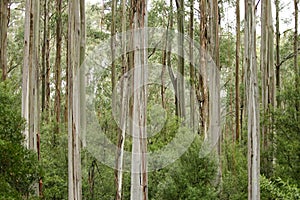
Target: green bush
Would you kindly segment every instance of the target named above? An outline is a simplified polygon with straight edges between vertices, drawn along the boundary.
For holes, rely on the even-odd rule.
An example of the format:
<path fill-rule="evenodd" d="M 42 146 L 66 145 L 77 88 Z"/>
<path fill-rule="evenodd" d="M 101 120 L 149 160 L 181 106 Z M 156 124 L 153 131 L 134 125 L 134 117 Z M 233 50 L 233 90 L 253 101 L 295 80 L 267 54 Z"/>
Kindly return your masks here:
<path fill-rule="evenodd" d="M 0 83 L 0 189 L 1 199 L 20 199 L 23 197 L 29 197 L 33 192 L 33 183 L 38 181 L 39 168 L 37 160 L 37 154 L 23 147 L 24 138 L 22 132 L 24 130 L 25 124 L 20 112 L 21 111 L 20 100 L 19 96 L 11 91 L 8 83 Z"/>

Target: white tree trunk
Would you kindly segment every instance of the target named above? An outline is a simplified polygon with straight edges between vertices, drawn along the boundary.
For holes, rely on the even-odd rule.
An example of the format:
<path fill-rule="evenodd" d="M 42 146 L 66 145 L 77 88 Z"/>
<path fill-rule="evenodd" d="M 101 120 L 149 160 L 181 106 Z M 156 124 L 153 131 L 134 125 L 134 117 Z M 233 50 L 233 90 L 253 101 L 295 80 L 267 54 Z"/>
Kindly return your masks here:
<path fill-rule="evenodd" d="M 123 170 L 123 161 L 124 151 L 125 137 L 127 121 L 128 113 L 128 105 L 129 107 L 127 95 L 128 97 L 128 83 L 127 76 L 124 76 L 123 82 L 121 84 L 121 99 L 121 107 L 120 126 L 120 130 L 118 138 L 118 143 L 116 159 L 116 170 L 115 174 L 116 182 L 116 200 L 121 200 L 122 198 L 122 192 Z M 128 68 L 127 62 L 126 33 L 126 0 L 122 0 L 122 37 L 122 53 L 123 51 L 122 60 L 122 70 L 123 75 L 127 72 Z"/>
<path fill-rule="evenodd" d="M 259 200 L 260 198 L 260 159 L 260 138 L 259 115 L 258 92 L 257 72 L 256 49 L 256 37 L 255 8 L 255 0 L 245 0 L 245 57 L 247 74 L 247 88 L 248 128 L 248 200 L 254 200 L 252 199 Z"/>
<path fill-rule="evenodd" d="M 81 163 L 80 150 L 81 146 L 80 141 L 80 117 L 81 119 L 80 110 L 80 83 L 80 64 L 81 58 L 80 51 L 82 43 L 81 21 L 80 16 L 80 10 L 81 5 L 79 0 L 69 0 L 69 14 L 68 41 L 68 104 L 68 160 L 68 188 L 69 200 L 82 200 L 81 181 Z"/>
<path fill-rule="evenodd" d="M 132 144 L 132 155 L 131 178 L 131 200 L 148 200 L 147 169 L 146 153 L 147 149 L 147 131 L 146 127 L 147 91 L 147 52 L 146 48 L 147 40 L 146 32 L 139 29 L 147 26 L 147 0 L 142 0 L 140 1 L 134 1 L 132 6 L 137 9 L 135 10 L 133 24 L 134 22 L 133 46 L 135 47 L 134 56 L 134 63 L 133 86 L 133 102 L 132 135 L 133 139 Z"/>

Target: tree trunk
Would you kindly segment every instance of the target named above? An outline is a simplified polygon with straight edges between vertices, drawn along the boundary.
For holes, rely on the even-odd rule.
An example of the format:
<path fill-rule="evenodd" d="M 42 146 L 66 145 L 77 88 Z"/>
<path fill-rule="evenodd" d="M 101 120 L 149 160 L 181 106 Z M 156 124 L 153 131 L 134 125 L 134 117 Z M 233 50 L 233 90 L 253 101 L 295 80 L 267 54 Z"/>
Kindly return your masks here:
<path fill-rule="evenodd" d="M 260 159 L 260 140 L 259 115 L 258 92 L 257 72 L 256 51 L 256 38 L 255 7 L 255 0 L 245 0 L 245 61 L 247 73 L 247 83 L 246 81 L 247 89 L 248 127 L 248 199 L 250 200 L 254 199 L 259 200 L 260 198 Z"/>
<path fill-rule="evenodd" d="M 191 120 L 190 127 L 191 127 L 195 130 L 192 131 L 195 131 L 196 124 L 195 119 L 195 77 L 195 66 L 193 66 L 192 62 L 194 59 L 193 49 L 194 43 L 193 44 L 194 36 L 194 0 L 190 0 L 190 15 L 189 34 L 190 40 L 189 47 L 189 51 L 190 59 L 189 57 L 190 63 L 189 69 L 190 71 L 190 88 L 191 86 L 190 93 L 190 122 Z"/>
<path fill-rule="evenodd" d="M 200 54 L 200 69 L 199 80 L 201 95 L 200 99 L 201 103 L 201 108 L 200 110 L 202 122 L 202 127 L 203 133 L 205 138 L 208 138 L 208 132 L 207 134 L 208 128 L 208 124 L 209 120 L 208 111 L 209 104 L 208 103 L 208 95 L 207 76 L 206 67 L 207 63 L 206 61 L 207 41 L 207 32 L 208 34 L 207 27 L 207 7 L 206 2 L 208 0 L 200 0 L 200 30 L 200 47 L 201 45 Z"/>
<path fill-rule="evenodd" d="M 272 118 L 268 116 L 270 116 L 271 108 L 275 106 L 275 82 L 274 61 L 273 49 L 274 51 L 273 44 L 273 27 L 271 5 L 271 0 L 262 1 L 261 23 L 263 28 L 261 30 L 261 49 L 260 54 L 261 62 L 260 62 L 262 74 L 262 103 L 264 116 L 268 118 L 268 124 L 263 122 L 262 129 L 262 140 L 263 144 L 262 147 L 265 152 L 267 152 L 269 147 L 271 130 L 270 129 L 271 125 L 267 125 L 272 123 Z M 265 172 L 269 177 L 271 168 L 270 164 L 272 164 L 267 160 L 271 160 L 266 157 L 263 162 L 264 166 L 266 170 Z"/>
<path fill-rule="evenodd" d="M 239 114 L 240 107 L 239 102 L 239 70 L 240 52 L 240 1 L 238 1 L 240 0 L 236 1 L 236 49 L 235 56 L 236 54 L 235 73 L 235 114 L 236 127 L 235 134 L 236 132 L 235 137 L 236 142 L 240 141 L 239 140 L 240 130 L 240 126 L 239 119 L 240 121 Z"/>
<path fill-rule="evenodd" d="M 44 9 L 44 31 L 42 53 L 42 71 L 43 69 L 42 76 L 43 76 L 42 81 L 42 108 L 44 112 L 44 116 L 47 121 L 49 120 L 50 110 L 50 77 L 51 73 L 50 58 L 50 41 L 49 20 L 49 0 L 45 0 Z"/>
<path fill-rule="evenodd" d="M 177 2 L 176 0 L 177 11 L 177 15 L 178 35 L 178 58 L 177 79 L 177 83 L 176 81 L 177 87 L 176 86 L 177 91 L 176 93 L 177 103 L 177 114 L 180 118 L 184 119 L 185 117 L 185 107 L 184 90 L 185 92 L 184 83 L 184 15 L 185 17 L 184 8 L 184 0 L 178 0 Z"/>
<path fill-rule="evenodd" d="M 116 0 L 112 0 L 112 14 L 111 31 L 111 52 L 112 60 L 111 73 L 112 91 L 113 91 L 116 85 L 116 73 L 115 58 L 116 39 L 115 37 L 116 31 L 116 20 L 115 22 L 116 8 L 117 4 Z"/>
<path fill-rule="evenodd" d="M 127 94 L 128 96 L 127 86 L 128 82 L 127 77 L 124 77 L 123 81 L 121 84 L 121 110 L 120 123 L 121 128 L 119 131 L 118 139 L 118 143 L 116 159 L 115 181 L 116 187 L 116 200 L 122 200 L 123 167 L 124 146 L 125 142 L 125 137 L 127 121 L 128 111 L 128 101 Z M 128 68 L 127 61 L 126 34 L 126 0 L 122 0 L 122 53 L 123 51 L 122 58 L 122 73 L 123 75 L 127 72 Z"/>
<path fill-rule="evenodd" d="M 294 63 L 295 75 L 295 79 L 296 85 L 295 83 L 296 89 L 296 91 L 299 92 L 300 90 L 299 91 L 300 71 L 300 67 L 298 65 L 298 0 L 294 0 L 294 11 L 295 19 L 294 17 L 295 22 L 294 39 Z M 298 99 L 296 102 L 296 110 L 299 111 L 300 109 L 300 102 Z"/>
<path fill-rule="evenodd" d="M 208 137 L 210 141 L 211 145 L 216 145 L 216 151 L 218 156 L 219 162 L 218 175 L 217 182 L 219 183 L 221 182 L 222 174 L 221 151 L 221 147 L 220 126 L 220 80 L 219 71 L 220 67 L 219 54 L 219 23 L 218 0 L 209 0 L 210 5 L 209 14 L 210 15 L 209 22 L 209 36 L 210 40 L 209 45 L 209 52 L 213 60 L 215 65 L 211 65 L 208 67 L 210 72 L 210 78 L 209 76 L 210 81 L 209 88 L 209 99 L 212 99 L 209 102 L 209 129 L 210 131 Z"/>
<path fill-rule="evenodd" d="M 280 92 L 280 36 L 279 21 L 280 23 L 279 14 L 279 0 L 275 0 L 276 12 L 276 89 L 279 94 Z M 277 105 L 279 108 L 281 104 L 280 99 L 281 98 L 277 98 Z"/>
<path fill-rule="evenodd" d="M 9 6 L 8 8 L 9 0 L 2 0 L 0 3 L 0 24 L 1 28 L 0 33 L 0 66 L 2 70 L 2 81 L 5 81 L 7 77 L 7 38 L 8 20 L 8 14 Z"/>
<path fill-rule="evenodd" d="M 82 200 L 81 181 L 81 166 L 80 147 L 81 149 L 80 140 L 80 95 L 79 97 L 80 89 L 80 57 L 81 59 L 80 51 L 81 43 L 80 41 L 82 36 L 80 22 L 81 22 L 80 15 L 81 3 L 77 0 L 69 0 L 68 39 L 68 181 L 68 192 L 70 200 Z"/>
<path fill-rule="evenodd" d="M 80 88 L 80 131 L 82 142 L 82 147 L 85 148 L 86 146 L 86 111 L 85 113 L 86 105 L 86 87 L 85 82 L 86 84 L 85 77 L 85 62 L 86 40 L 86 34 L 85 5 L 85 0 L 80 0 L 80 19 L 81 25 L 80 50 L 80 72 L 79 76 L 80 82 L 79 80 Z"/>
<path fill-rule="evenodd" d="M 135 48 L 134 55 L 133 94 L 132 133 L 133 138 L 132 145 L 132 155 L 131 178 L 131 200 L 148 200 L 148 188 L 147 165 L 146 157 L 147 147 L 146 111 L 147 105 L 147 52 L 146 48 L 147 42 L 147 38 L 146 31 L 140 30 L 147 26 L 147 0 L 141 0 L 132 2 L 132 7 L 134 11 L 133 20 L 134 33 L 133 36 L 133 44 Z"/>
<path fill-rule="evenodd" d="M 58 134 L 60 131 L 59 127 L 60 127 L 61 104 L 61 56 L 62 36 L 62 17 L 61 19 L 62 11 L 62 0 L 56 0 L 56 11 L 57 15 L 56 22 L 56 51 L 55 70 L 55 100 L 54 107 L 56 123 L 55 133 L 53 134 Z"/>
<path fill-rule="evenodd" d="M 33 150 L 39 154 L 38 144 L 39 130 L 39 83 L 38 79 L 39 75 L 39 4 L 39 0 L 32 1 L 28 0 L 26 2 L 25 14 L 24 49 L 23 75 L 22 86 L 22 115 L 25 119 L 27 123 L 27 127 L 24 132 L 25 138 L 25 146 L 29 149 Z M 37 182 L 34 186 L 37 196 L 39 193 L 39 188 Z"/>
<path fill-rule="evenodd" d="M 43 28 L 44 28 L 43 32 L 43 36 L 42 55 L 42 78 L 41 76 L 42 82 L 41 98 L 42 100 L 42 112 L 44 113 L 46 105 L 45 101 L 46 101 L 46 64 L 47 60 L 46 57 L 48 48 L 47 43 L 48 45 L 48 23 L 49 19 L 48 8 L 48 0 L 44 0 L 44 11 Z"/>

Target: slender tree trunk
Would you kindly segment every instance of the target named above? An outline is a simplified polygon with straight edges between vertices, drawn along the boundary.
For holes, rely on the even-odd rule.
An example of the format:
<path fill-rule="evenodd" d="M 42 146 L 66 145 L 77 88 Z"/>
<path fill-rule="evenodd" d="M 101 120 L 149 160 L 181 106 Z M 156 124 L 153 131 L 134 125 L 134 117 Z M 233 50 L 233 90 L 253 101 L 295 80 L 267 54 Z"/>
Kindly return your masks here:
<path fill-rule="evenodd" d="M 65 96 L 65 100 L 64 117 L 64 121 L 66 128 L 68 124 L 68 117 L 69 113 L 68 115 L 69 110 L 68 108 L 69 102 L 68 104 L 69 100 L 69 73 L 68 69 L 69 57 L 69 30 L 67 30 L 67 36 L 65 37 L 66 47 L 67 48 L 66 53 L 66 65 L 67 63 L 66 71 L 65 80 L 66 78 L 65 94 L 66 92 Z"/>
<path fill-rule="evenodd" d="M 27 123 L 27 127 L 24 132 L 25 138 L 25 145 L 28 149 L 32 149 L 39 155 L 38 143 L 39 131 L 39 83 L 38 79 L 39 75 L 39 4 L 39 0 L 32 1 L 30 0 L 26 0 L 25 17 L 24 47 L 23 77 L 22 84 L 22 115 L 25 119 Z M 37 182 L 34 186 L 37 196 L 39 193 L 39 188 Z"/>
<path fill-rule="evenodd" d="M 239 140 L 240 130 L 240 126 L 239 119 L 240 121 L 239 114 L 240 109 L 239 100 L 240 102 L 239 97 L 239 70 L 240 52 L 240 1 L 238 0 L 236 2 L 236 50 L 235 54 L 236 52 L 235 75 L 235 120 L 236 122 L 235 139 L 237 143 Z"/>
<path fill-rule="evenodd" d="M 275 0 L 276 12 L 276 89 L 279 94 L 280 92 L 280 37 L 279 20 L 279 0 Z M 280 107 L 281 103 L 280 98 L 277 98 L 277 106 Z"/>
<path fill-rule="evenodd" d="M 202 127 L 205 139 L 206 138 L 208 138 L 208 132 L 207 134 L 208 128 L 209 116 L 208 106 L 209 108 L 208 99 L 208 95 L 207 76 L 206 67 L 207 63 L 206 61 L 207 41 L 207 32 L 208 34 L 207 27 L 207 7 L 206 2 L 208 0 L 200 0 L 200 47 L 201 45 L 200 54 L 200 70 L 199 81 L 201 93 L 201 100 L 200 98 L 201 104 L 201 110 L 200 110 L 202 121 Z"/>
<path fill-rule="evenodd" d="M 48 9 L 48 0 L 44 0 L 44 13 L 43 28 L 44 28 L 43 32 L 43 36 L 42 55 L 42 79 L 41 97 L 42 101 L 42 110 L 43 114 L 46 106 L 45 104 L 46 98 L 46 61 L 47 63 L 46 57 L 48 46 L 47 48 L 48 40 L 48 22 L 49 18 Z"/>
<path fill-rule="evenodd" d="M 85 0 L 80 0 L 80 21 L 81 25 L 80 50 L 80 73 L 79 77 L 80 81 L 80 131 L 82 142 L 82 147 L 85 148 L 86 146 L 86 111 L 85 113 L 86 105 L 86 96 L 85 73 L 85 64 L 84 59 L 85 61 L 86 41 L 86 29 L 85 4 Z"/>
<path fill-rule="evenodd" d="M 194 0 L 190 0 L 190 15 L 189 34 L 190 40 L 189 47 L 189 51 L 190 59 L 189 57 L 190 63 L 190 85 L 191 89 L 190 90 L 190 120 L 191 122 L 190 126 L 194 128 L 193 129 L 196 127 L 195 120 L 195 78 L 195 66 L 193 66 L 192 62 L 194 59 L 193 49 L 194 43 L 193 44 L 194 36 Z M 193 131 L 195 131 L 194 129 Z"/>
<path fill-rule="evenodd" d="M 116 32 L 116 23 L 115 19 L 117 2 L 116 1 L 118 0 L 112 0 L 112 14 L 111 31 L 111 52 L 112 60 L 111 73 L 112 91 L 113 91 L 116 85 L 116 73 L 115 58 L 115 54 L 116 40 L 115 36 Z"/>
<path fill-rule="evenodd" d="M 5 81 L 7 77 L 7 38 L 8 20 L 8 13 L 9 9 L 8 4 L 9 4 L 9 0 L 2 0 L 0 3 L 0 24 L 1 28 L 0 33 L 0 66 L 2 70 L 2 81 Z"/>
<path fill-rule="evenodd" d="M 272 124 L 273 119 L 270 116 L 272 107 L 275 107 L 275 80 L 274 61 L 274 57 L 273 50 L 274 52 L 273 35 L 274 35 L 272 18 L 271 1 L 267 0 L 262 2 L 262 14 L 261 21 L 262 25 L 261 34 L 261 60 L 260 65 L 261 63 L 262 77 L 262 100 L 263 110 L 264 114 L 267 119 L 268 123 L 263 123 L 262 128 L 262 137 L 263 143 L 262 147 L 265 152 L 267 152 L 269 148 L 271 128 L 273 126 L 267 124 Z M 271 172 L 271 163 L 267 160 L 272 160 L 266 157 L 263 163 L 266 170 L 266 174 L 269 176 Z"/>
<path fill-rule="evenodd" d="M 81 181 L 81 166 L 80 147 L 81 149 L 80 140 L 80 95 L 79 97 L 80 89 L 80 60 L 81 56 L 80 53 L 81 41 L 80 43 L 82 35 L 81 30 L 81 21 L 80 16 L 81 2 L 78 0 L 69 0 L 68 39 L 68 105 L 68 170 L 68 192 L 70 200 L 82 200 Z"/>
<path fill-rule="evenodd" d="M 166 61 L 168 69 L 168 72 L 172 82 L 173 88 L 174 86 L 175 96 L 175 107 L 177 108 L 177 89 L 176 79 L 174 73 L 172 69 L 171 54 L 172 47 L 171 40 L 171 34 L 169 30 L 173 30 L 173 0 L 170 0 L 170 8 L 169 21 L 170 19 L 169 29 L 167 33 L 167 46 Z M 176 112 L 177 114 L 177 110 L 176 108 Z"/>
<path fill-rule="evenodd" d="M 47 8 L 47 12 L 45 16 L 46 24 L 46 35 L 44 39 L 45 45 L 45 52 L 42 53 L 45 53 L 45 67 L 46 71 L 45 78 L 45 107 L 44 109 L 46 113 L 46 117 L 45 115 L 46 120 L 49 120 L 50 110 L 50 77 L 51 73 L 50 58 L 50 39 L 49 24 L 49 8 Z M 48 1 L 47 5 L 49 3 Z"/>
<path fill-rule="evenodd" d="M 176 95 L 177 101 L 177 115 L 181 118 L 185 119 L 185 106 L 184 89 L 185 91 L 184 84 L 184 34 L 184 15 L 185 17 L 184 8 L 184 0 L 178 0 L 176 1 L 177 11 L 177 16 L 178 36 L 178 58 L 177 79 L 177 83 L 176 81 L 177 87 L 176 86 L 177 92 L 177 97 Z"/>
<path fill-rule="evenodd" d="M 128 96 L 127 86 L 128 82 L 127 77 L 124 76 L 123 83 L 122 81 L 121 88 L 122 86 L 121 92 L 122 96 L 121 105 L 121 111 L 120 124 L 121 128 L 119 132 L 118 141 L 118 145 L 116 159 L 115 181 L 116 187 L 116 200 L 121 200 L 122 198 L 123 172 L 123 161 L 124 151 L 125 137 L 127 121 L 128 111 L 128 105 L 129 107 L 128 101 L 127 94 Z M 123 76 L 127 71 L 128 69 L 127 60 L 126 36 L 126 0 L 122 0 L 122 72 Z"/>
<path fill-rule="evenodd" d="M 258 92 L 257 72 L 256 49 L 256 41 L 255 4 L 255 0 L 245 0 L 245 60 L 245 64 L 247 72 L 247 83 L 246 81 L 247 89 L 248 127 L 248 199 L 251 200 L 255 199 L 258 200 L 260 199 L 260 142 L 260 138 L 259 115 Z"/>
<path fill-rule="evenodd" d="M 56 51 L 55 70 L 55 101 L 54 106 L 56 123 L 55 134 L 59 133 L 60 131 L 60 125 L 61 105 L 61 56 L 62 36 L 62 17 L 61 19 L 62 11 L 62 0 L 56 0 L 56 11 L 57 15 L 56 24 Z"/>
<path fill-rule="evenodd" d="M 217 182 L 219 183 L 221 182 L 222 174 L 221 151 L 221 143 L 220 126 L 220 82 L 219 71 L 220 67 L 219 52 L 219 23 L 218 0 L 210 0 L 210 9 L 209 28 L 210 26 L 209 33 L 210 41 L 209 46 L 210 54 L 216 66 L 211 66 L 209 70 L 211 73 L 210 80 L 209 95 L 209 99 L 213 99 L 209 103 L 209 128 L 210 132 L 208 137 L 213 145 L 216 144 L 216 151 L 218 156 L 219 162 L 218 175 Z"/>
<path fill-rule="evenodd" d="M 147 117 L 146 119 L 147 97 L 147 52 L 146 48 L 147 42 L 147 36 L 145 31 L 138 29 L 142 29 L 147 26 L 147 0 L 141 0 L 139 1 L 133 1 L 132 7 L 135 11 L 133 16 L 134 30 L 133 44 L 135 48 L 134 55 L 133 93 L 133 107 L 132 134 L 133 138 L 132 145 L 132 155 L 131 178 L 131 200 L 148 200 L 148 185 L 146 153 L 147 151 L 147 132 L 146 125 Z"/>
<path fill-rule="evenodd" d="M 29 110 L 29 59 L 30 35 L 30 18 L 31 4 L 31 0 L 26 0 L 25 9 L 25 18 L 24 39 L 24 52 L 23 63 L 22 84 L 22 116 L 26 121 L 28 124 L 29 120 L 29 114 L 28 116 Z M 25 139 L 25 144 L 28 149 L 29 147 L 29 132 L 28 127 L 27 125 L 24 131 Z"/>
<path fill-rule="evenodd" d="M 295 19 L 294 17 L 295 22 L 294 39 L 294 63 L 295 75 L 295 79 L 296 85 L 295 83 L 296 89 L 296 91 L 299 92 L 300 90 L 299 91 L 300 85 L 299 87 L 300 75 L 300 67 L 298 65 L 298 4 L 299 0 L 294 0 L 294 11 Z M 297 99 L 296 106 L 296 110 L 299 111 L 300 109 L 300 101 L 298 100 Z"/>

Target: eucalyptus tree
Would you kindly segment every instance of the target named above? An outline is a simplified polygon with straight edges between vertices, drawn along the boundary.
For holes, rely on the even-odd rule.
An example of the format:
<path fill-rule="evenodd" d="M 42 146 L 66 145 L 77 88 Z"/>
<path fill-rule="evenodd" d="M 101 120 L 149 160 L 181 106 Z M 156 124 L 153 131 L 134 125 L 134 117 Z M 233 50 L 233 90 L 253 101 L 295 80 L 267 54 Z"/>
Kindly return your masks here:
<path fill-rule="evenodd" d="M 208 16 L 207 11 L 207 1 L 205 0 L 200 0 L 200 5 L 199 3 L 200 9 L 200 47 L 201 45 L 200 54 L 200 66 L 199 79 L 199 83 L 200 87 L 198 93 L 201 91 L 201 98 L 199 94 L 198 96 L 198 102 L 200 99 L 201 103 L 201 110 L 200 110 L 202 121 L 201 120 L 204 136 L 206 138 L 208 138 L 208 132 L 207 134 L 208 129 L 209 107 L 209 103 L 207 79 L 206 67 L 207 63 L 206 61 L 207 41 L 207 32 L 208 34 L 207 25 L 207 20 Z"/>
<path fill-rule="evenodd" d="M 123 160 L 124 152 L 125 138 L 126 128 L 128 113 L 128 103 L 127 92 L 128 82 L 127 77 L 124 77 L 121 87 L 121 101 L 120 128 L 118 136 L 118 143 L 116 159 L 115 181 L 116 187 L 116 200 L 121 200 L 122 198 L 123 173 Z M 122 0 L 122 18 L 121 22 L 122 26 L 121 40 L 122 44 L 122 74 L 124 75 L 128 70 L 127 54 L 126 41 L 126 22 L 127 24 L 126 15 L 126 0 Z M 115 81 L 112 77 L 112 80 L 113 90 L 115 86 Z M 113 27 L 112 29 L 112 35 L 114 32 Z M 114 66 L 112 66 L 113 70 Z"/>
<path fill-rule="evenodd" d="M 147 151 L 147 132 L 146 125 L 147 117 L 146 119 L 147 97 L 147 59 L 148 59 L 146 47 L 147 41 L 147 31 L 143 30 L 143 28 L 147 27 L 147 0 L 140 0 L 138 1 L 131 1 L 131 8 L 133 11 L 133 16 L 132 25 L 133 29 L 132 40 L 134 49 L 133 70 L 133 77 L 132 86 L 133 90 L 132 115 L 132 149 L 131 182 L 131 200 L 137 200 L 141 199 L 146 200 L 148 199 L 148 181 L 146 153 Z"/>
<path fill-rule="evenodd" d="M 80 64 L 82 63 L 84 58 L 85 40 L 85 27 L 84 0 L 70 0 L 68 4 L 69 8 L 68 29 L 68 48 L 67 52 L 68 60 L 68 78 L 68 125 L 68 198 L 74 200 L 78 200 L 82 199 L 82 188 L 81 165 L 80 148 L 81 150 L 80 136 L 82 129 L 81 123 L 82 123 L 82 109 L 80 108 L 82 101 L 81 95 L 84 95 L 82 89 L 82 78 L 83 74 L 81 74 Z"/>
<path fill-rule="evenodd" d="M 280 92 L 280 37 L 279 20 L 279 2 L 280 2 L 279 0 L 275 0 L 275 4 L 276 22 L 276 73 L 276 90 L 279 94 Z M 277 106 L 280 107 L 280 98 L 277 98 Z"/>
<path fill-rule="evenodd" d="M 181 118 L 185 118 L 185 111 L 184 84 L 184 15 L 185 17 L 184 1 L 182 0 L 178 0 L 176 1 L 177 11 L 177 18 L 178 38 L 178 62 L 176 84 L 176 91 L 177 89 L 176 96 L 177 102 L 176 106 L 176 111 L 177 115 Z"/>
<path fill-rule="evenodd" d="M 39 133 L 39 118 L 40 113 L 39 100 L 39 39 L 39 11 L 40 1 L 38 0 L 33 1 L 29 0 L 26 1 L 25 18 L 24 43 L 24 49 L 22 83 L 22 116 L 26 119 L 27 127 L 24 132 L 25 138 L 25 146 L 29 149 L 31 149 L 39 153 L 39 147 L 38 143 Z M 38 189 L 37 184 L 35 187 L 37 195 L 38 193 Z"/>
<path fill-rule="evenodd" d="M 239 88 L 239 74 L 240 68 L 239 64 L 240 60 L 240 1 L 238 0 L 236 2 L 236 43 L 235 66 L 235 108 L 235 115 L 236 127 L 235 138 L 236 142 L 238 142 L 240 137 L 240 117 L 239 119 L 240 113 L 240 101 L 239 97 L 240 93 Z"/>
<path fill-rule="evenodd" d="M 300 85 L 299 87 L 300 75 L 300 67 L 298 65 L 298 4 L 299 0 L 294 0 L 294 20 L 295 24 L 294 29 L 294 60 L 295 78 L 295 85 L 298 92 L 300 87 Z M 300 100 L 296 101 L 296 110 L 299 111 L 300 109 Z"/>
<path fill-rule="evenodd" d="M 271 108 L 275 106 L 275 81 L 274 58 L 274 53 L 273 55 L 274 47 L 274 36 L 272 16 L 271 2 L 270 0 L 262 1 L 261 12 L 261 22 L 262 26 L 261 31 L 261 42 L 260 59 L 260 63 L 262 75 L 262 102 L 263 112 L 269 123 L 272 123 L 272 118 L 267 116 L 270 116 Z M 262 147 L 264 151 L 268 151 L 270 144 L 270 137 L 271 131 L 270 126 L 266 123 L 262 123 L 262 140 L 263 144 Z M 265 158 L 263 163 L 268 174 L 268 168 L 270 168 L 269 163 L 267 158 Z"/>
<path fill-rule="evenodd" d="M 57 14 L 56 23 L 56 49 L 55 68 L 55 96 L 54 109 L 55 113 L 56 125 L 55 132 L 58 133 L 60 132 L 59 125 L 60 125 L 61 105 L 61 63 L 62 43 L 62 0 L 56 0 L 56 16 Z M 47 14 L 44 15 L 47 17 Z M 44 28 L 46 31 L 45 27 Z"/>
<path fill-rule="evenodd" d="M 248 199 L 250 200 L 254 199 L 259 200 L 260 198 L 260 158 L 260 138 L 259 115 L 258 92 L 257 70 L 256 51 L 256 23 L 255 19 L 256 15 L 255 8 L 255 0 L 245 0 L 245 28 L 244 32 L 245 54 L 245 62 L 247 81 L 246 80 L 247 96 L 248 122 Z"/>
<path fill-rule="evenodd" d="M 9 0 L 2 0 L 0 3 L 0 24 L 1 28 L 0 33 L 0 67 L 2 70 L 2 80 L 4 81 L 7 77 L 7 35 L 9 12 Z"/>

